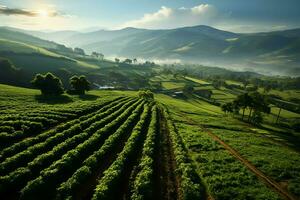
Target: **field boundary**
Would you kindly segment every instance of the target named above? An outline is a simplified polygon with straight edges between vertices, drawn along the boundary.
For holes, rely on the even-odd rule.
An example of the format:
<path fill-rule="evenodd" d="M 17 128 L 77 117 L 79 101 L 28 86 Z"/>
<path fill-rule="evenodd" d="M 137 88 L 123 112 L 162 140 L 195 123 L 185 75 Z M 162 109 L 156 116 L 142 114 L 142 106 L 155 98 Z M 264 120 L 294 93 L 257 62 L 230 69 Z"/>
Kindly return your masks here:
<path fill-rule="evenodd" d="M 274 180 L 266 175 L 261 171 L 254 166 L 251 162 L 246 159 L 241 155 L 234 149 L 226 143 L 223 141 L 211 131 L 208 129 L 199 124 L 194 120 L 190 118 L 186 117 L 186 114 L 185 117 L 187 119 L 193 123 L 189 123 L 197 126 L 207 133 L 211 138 L 220 144 L 228 151 L 245 166 L 251 171 L 261 180 L 268 186 L 274 190 L 276 192 L 282 197 L 285 199 L 290 200 L 296 200 L 299 199 L 295 197 L 290 194 L 284 189 Z"/>

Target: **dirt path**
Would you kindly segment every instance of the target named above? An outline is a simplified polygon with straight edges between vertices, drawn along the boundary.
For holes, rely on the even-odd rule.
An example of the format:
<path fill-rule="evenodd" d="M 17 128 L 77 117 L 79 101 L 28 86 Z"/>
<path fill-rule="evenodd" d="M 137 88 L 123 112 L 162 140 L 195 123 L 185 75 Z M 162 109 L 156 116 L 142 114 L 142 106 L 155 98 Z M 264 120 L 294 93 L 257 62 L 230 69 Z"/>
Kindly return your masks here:
<path fill-rule="evenodd" d="M 159 138 L 160 142 L 159 151 L 160 158 L 159 162 L 160 168 L 159 166 L 160 182 L 160 190 L 161 194 L 160 195 L 160 199 L 169 200 L 173 200 L 180 199 L 179 184 L 180 182 L 179 177 L 177 177 L 175 173 L 176 165 L 175 157 L 173 151 L 169 134 L 169 132 L 167 124 L 163 114 L 161 110 L 160 109 L 159 116 L 159 120 L 160 124 L 159 131 Z"/>
<path fill-rule="evenodd" d="M 239 153 L 223 141 L 217 136 L 214 133 L 200 125 L 195 121 L 187 117 L 184 117 L 187 119 L 195 125 L 196 125 L 199 127 L 211 136 L 212 140 L 213 139 L 220 144 L 227 150 L 236 158 L 241 161 L 244 166 L 245 166 L 250 170 L 261 180 L 270 187 L 274 189 L 277 193 L 285 199 L 290 200 L 295 200 L 298 199 L 294 197 L 290 194 L 283 188 L 282 188 L 280 184 L 275 181 L 271 178 L 266 175 L 261 171 L 258 169 L 249 161 L 241 156 Z"/>

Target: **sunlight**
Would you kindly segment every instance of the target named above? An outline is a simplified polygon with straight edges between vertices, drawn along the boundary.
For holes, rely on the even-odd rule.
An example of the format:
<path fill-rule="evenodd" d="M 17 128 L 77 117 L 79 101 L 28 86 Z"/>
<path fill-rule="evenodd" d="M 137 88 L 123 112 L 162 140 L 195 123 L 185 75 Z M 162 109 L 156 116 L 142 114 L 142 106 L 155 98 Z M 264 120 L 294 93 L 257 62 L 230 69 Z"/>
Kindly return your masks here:
<path fill-rule="evenodd" d="M 49 15 L 49 11 L 47 10 L 40 10 L 37 12 L 39 16 L 44 17 L 48 17 Z"/>

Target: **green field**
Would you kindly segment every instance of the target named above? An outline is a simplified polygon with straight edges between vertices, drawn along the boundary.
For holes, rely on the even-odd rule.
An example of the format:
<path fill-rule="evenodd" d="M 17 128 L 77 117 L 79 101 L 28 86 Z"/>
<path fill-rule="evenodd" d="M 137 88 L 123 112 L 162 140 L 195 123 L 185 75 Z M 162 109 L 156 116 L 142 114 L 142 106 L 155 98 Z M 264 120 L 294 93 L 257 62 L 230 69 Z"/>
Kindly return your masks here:
<path fill-rule="evenodd" d="M 111 199 L 151 199 L 155 198 L 166 199 L 282 199 L 299 196 L 300 156 L 296 136 L 266 130 L 249 125 L 223 113 L 219 107 L 197 99 L 176 99 L 164 94 L 155 94 L 155 101 L 140 99 L 137 91 L 90 91 L 85 95 L 73 96 L 65 94 L 59 97 L 44 97 L 36 90 L 0 85 L 0 162 L 0 194 L 6 199 Z M 259 175 L 250 169 L 249 164 L 279 187 L 275 189 Z M 250 163 L 239 160 L 224 144 L 238 152 L 239 156 Z"/>

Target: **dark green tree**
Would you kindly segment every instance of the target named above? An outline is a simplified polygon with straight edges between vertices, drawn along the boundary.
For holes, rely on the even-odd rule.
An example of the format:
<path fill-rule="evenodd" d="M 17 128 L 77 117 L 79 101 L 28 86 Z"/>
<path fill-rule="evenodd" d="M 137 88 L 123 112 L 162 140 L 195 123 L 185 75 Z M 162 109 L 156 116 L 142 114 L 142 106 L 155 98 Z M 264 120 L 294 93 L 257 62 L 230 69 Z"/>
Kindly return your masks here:
<path fill-rule="evenodd" d="M 183 87 L 183 92 L 189 94 L 193 93 L 194 89 L 193 85 L 189 84 L 185 84 L 184 89 Z"/>
<path fill-rule="evenodd" d="M 83 49 L 77 47 L 75 48 L 74 49 L 74 53 L 81 55 L 85 55 L 85 53 Z"/>
<path fill-rule="evenodd" d="M 237 106 L 243 109 L 242 120 L 244 119 L 245 111 L 247 108 L 248 107 L 251 105 L 252 101 L 252 100 L 248 93 L 244 93 L 244 94 L 238 96 L 236 100 L 236 102 Z"/>
<path fill-rule="evenodd" d="M 230 103 L 223 104 L 221 107 L 222 111 L 226 113 L 224 114 L 229 113 L 233 113 L 234 109 L 234 106 L 232 102 L 228 102 Z"/>
<path fill-rule="evenodd" d="M 252 119 L 252 123 L 256 124 L 257 125 L 261 124 L 263 121 L 263 117 L 260 111 L 256 110 L 253 112 Z"/>
<path fill-rule="evenodd" d="M 44 75 L 40 74 L 37 74 L 31 82 L 33 85 L 35 87 L 41 90 L 41 93 L 44 95 L 59 95 L 64 93 L 64 91 L 62 83 L 60 79 L 51 73 L 49 71 L 48 73 Z"/>
<path fill-rule="evenodd" d="M 90 90 L 90 83 L 86 78 L 85 76 L 81 76 L 79 77 L 75 75 L 76 76 L 71 77 L 70 79 L 70 83 L 72 88 L 76 95 L 77 94 L 85 94 L 85 90 L 86 91 Z"/>
<path fill-rule="evenodd" d="M 133 61 L 132 60 L 127 58 L 127 59 L 124 60 L 123 63 L 130 64 L 132 64 Z"/>
<path fill-rule="evenodd" d="M 254 114 L 257 114 L 259 112 L 267 113 L 268 114 L 270 113 L 270 109 L 269 104 L 267 100 L 265 95 L 263 95 L 258 92 L 253 92 L 249 95 L 251 99 L 249 106 L 250 110 L 248 121 L 252 120 L 253 121 L 252 111 L 254 111 L 253 115 Z"/>

